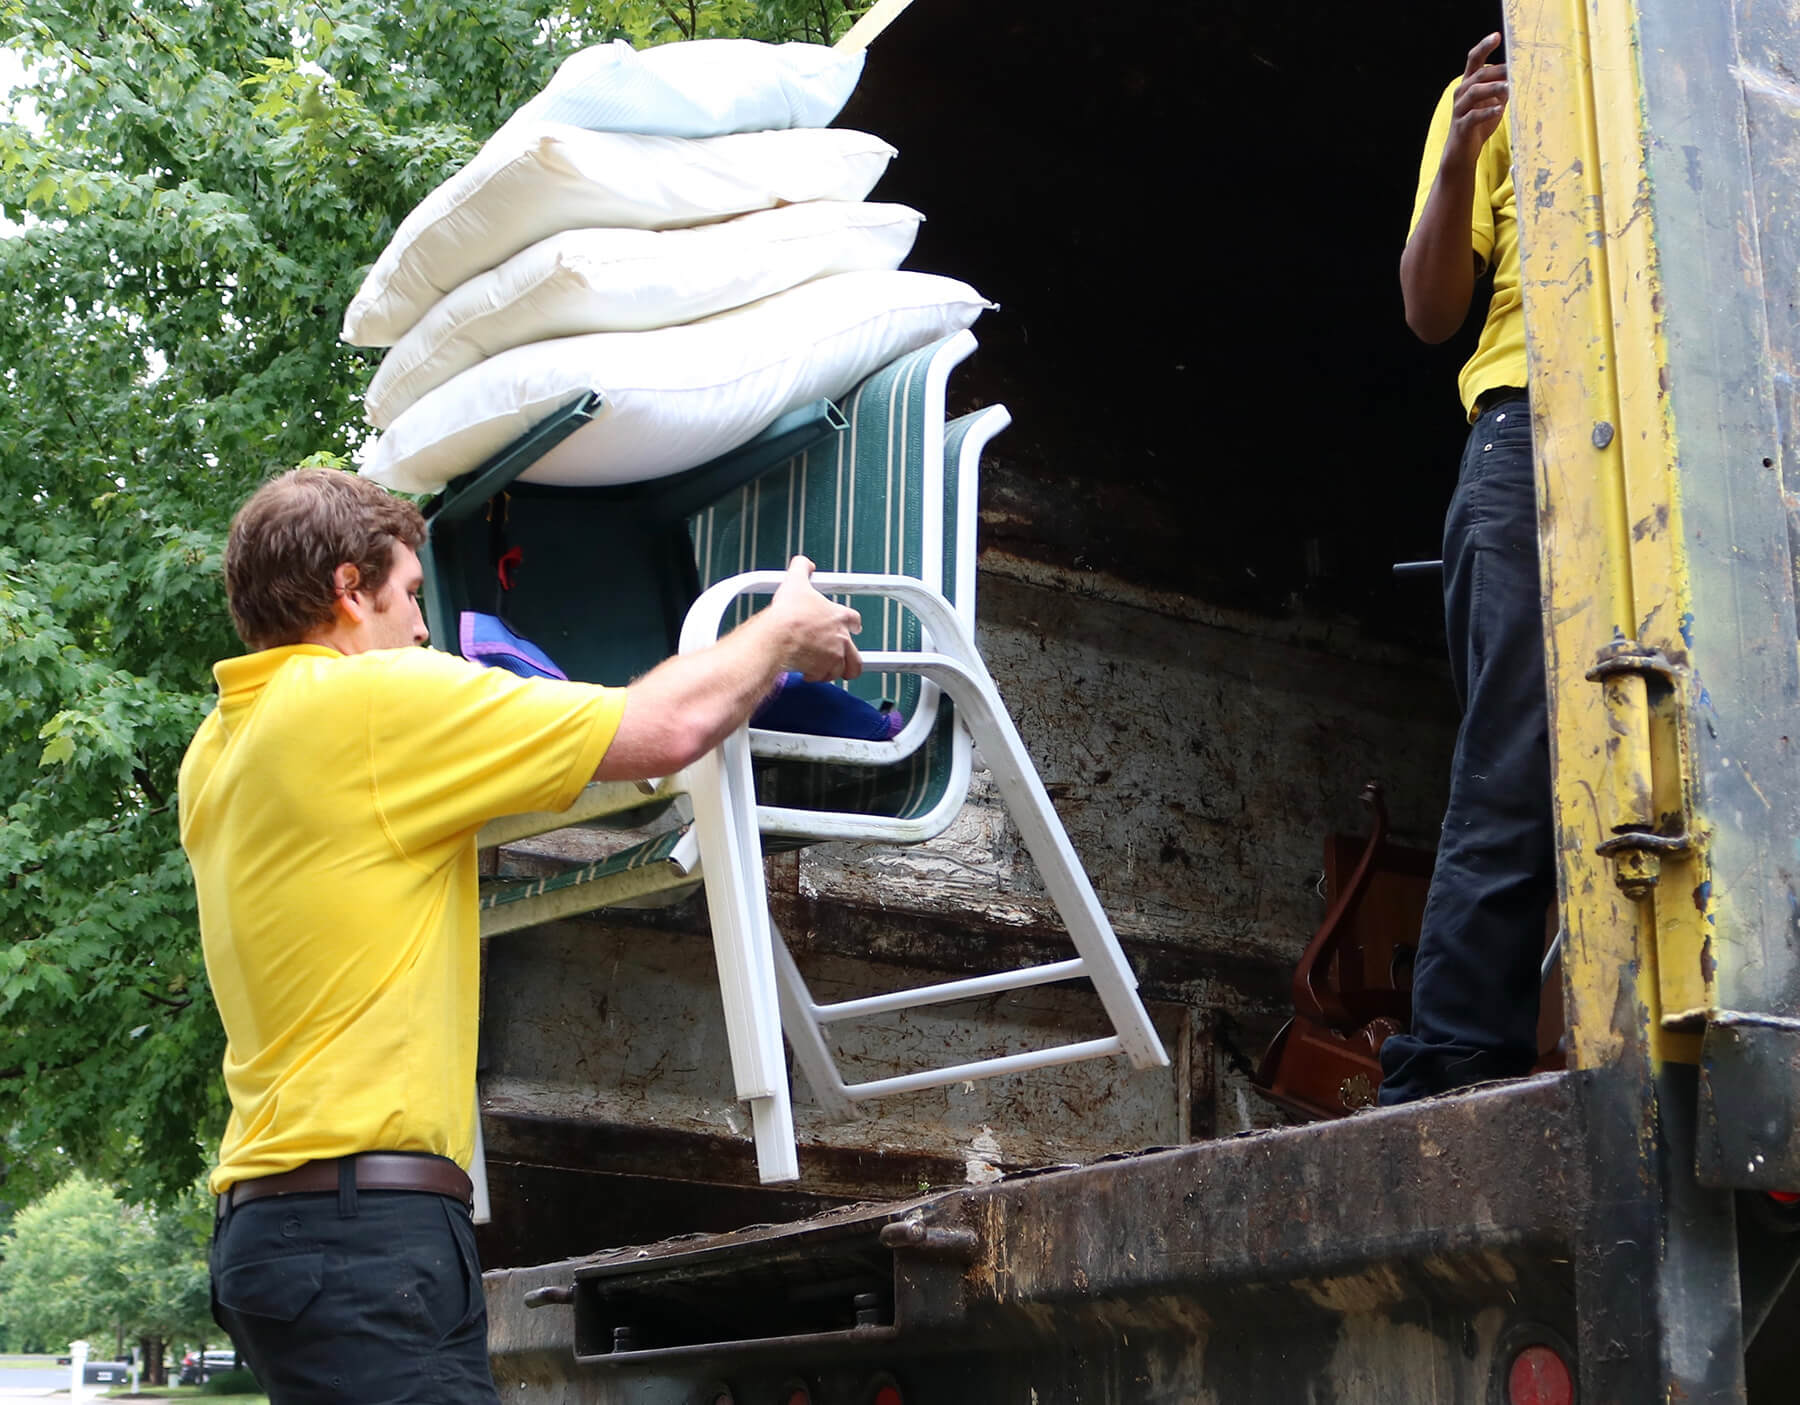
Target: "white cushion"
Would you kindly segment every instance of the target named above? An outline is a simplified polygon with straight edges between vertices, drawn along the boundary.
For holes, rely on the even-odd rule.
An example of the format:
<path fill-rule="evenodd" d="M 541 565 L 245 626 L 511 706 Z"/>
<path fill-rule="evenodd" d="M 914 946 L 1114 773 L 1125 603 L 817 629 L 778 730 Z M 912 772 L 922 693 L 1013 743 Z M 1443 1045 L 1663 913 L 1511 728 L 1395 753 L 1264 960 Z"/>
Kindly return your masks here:
<path fill-rule="evenodd" d="M 843 129 L 801 129 L 745 133 L 697 140 L 587 131 L 560 124 L 507 124 L 458 174 L 445 181 L 405 218 L 365 279 L 345 314 L 341 337 L 355 345 L 390 345 L 406 334 L 441 296 L 543 238 L 572 229 L 594 227 L 661 229 L 700 225 L 755 210 L 812 200 L 862 200 L 880 176 L 895 150 L 874 136 Z"/>
<path fill-rule="evenodd" d="M 696 320 L 769 296 L 818 276 L 868 269 L 894 269 L 913 245 L 922 216 L 902 205 L 818 200 L 749 214 L 718 223 L 683 230 L 590 229 L 566 232 L 541 241 L 448 294 L 387 354 L 364 396 L 367 421 L 382 429 L 434 387 L 490 356 L 528 343 L 595 332 L 647 330 Z"/>
<path fill-rule="evenodd" d="M 364 473 L 392 489 L 427 493 L 477 466 L 532 426 L 591 388 L 600 392 L 605 404 L 596 419 L 562 441 L 522 476 L 524 481 L 568 485 L 622 483 L 668 475 L 703 464 L 754 437 L 783 413 L 823 397 L 841 397 L 868 375 L 905 353 L 971 325 L 988 303 L 971 287 L 954 279 L 907 271 L 869 271 L 828 276 L 703 321 L 646 332 L 601 333 L 525 345 L 478 364 L 423 397 L 376 440 Z"/>
<path fill-rule="evenodd" d="M 522 108 L 516 118 L 562 122 L 592 130 L 697 138 L 742 132 L 828 125 L 847 101 L 862 70 L 864 55 L 809 43 L 770 44 L 736 38 L 669 43 L 638 52 L 623 39 L 583 49 L 565 60 L 543 92 Z"/>

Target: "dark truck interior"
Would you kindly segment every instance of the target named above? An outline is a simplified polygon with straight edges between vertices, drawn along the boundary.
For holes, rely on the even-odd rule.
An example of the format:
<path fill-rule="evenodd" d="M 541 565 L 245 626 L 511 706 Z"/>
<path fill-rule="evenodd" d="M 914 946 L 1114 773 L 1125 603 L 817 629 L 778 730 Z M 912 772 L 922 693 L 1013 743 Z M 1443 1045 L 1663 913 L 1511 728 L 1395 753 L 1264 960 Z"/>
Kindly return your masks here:
<path fill-rule="evenodd" d="M 1311 0 L 1136 5 L 1097 27 L 1092 11 L 1060 0 L 1029 7 L 956 5 L 920 0 L 872 46 L 864 78 L 839 122 L 880 133 L 901 153 L 872 197 L 911 204 L 928 216 L 909 266 L 968 279 L 1001 306 L 977 326 L 982 350 L 961 382 L 963 394 L 1010 405 L 1016 424 L 990 460 L 984 545 L 1116 574 L 1223 606 L 1350 618 L 1365 633 L 1434 649 L 1441 630 L 1433 587 L 1391 577 L 1392 562 L 1434 557 L 1463 435 L 1454 379 L 1480 325 L 1480 306 L 1456 343 L 1426 348 L 1405 328 L 1397 277 L 1430 113 L 1472 44 L 1500 23 L 1493 4 L 1413 7 L 1393 26 L 1356 26 Z"/>

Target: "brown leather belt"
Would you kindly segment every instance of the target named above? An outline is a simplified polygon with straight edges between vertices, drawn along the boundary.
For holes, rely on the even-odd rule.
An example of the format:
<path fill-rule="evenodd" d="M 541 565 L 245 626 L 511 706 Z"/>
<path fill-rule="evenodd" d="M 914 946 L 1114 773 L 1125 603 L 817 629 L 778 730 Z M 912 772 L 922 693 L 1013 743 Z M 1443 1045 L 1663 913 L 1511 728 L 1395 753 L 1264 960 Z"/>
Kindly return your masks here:
<path fill-rule="evenodd" d="M 352 1163 L 357 1191 L 392 1190 L 434 1193 L 450 1197 L 469 1207 L 473 1203 L 473 1185 L 468 1175 L 449 1159 L 435 1155 L 369 1151 L 346 1159 Z M 237 1182 L 217 1198 L 219 1212 L 264 1197 L 301 1193 L 338 1192 L 340 1181 L 340 1158 L 310 1161 L 288 1172 Z"/>

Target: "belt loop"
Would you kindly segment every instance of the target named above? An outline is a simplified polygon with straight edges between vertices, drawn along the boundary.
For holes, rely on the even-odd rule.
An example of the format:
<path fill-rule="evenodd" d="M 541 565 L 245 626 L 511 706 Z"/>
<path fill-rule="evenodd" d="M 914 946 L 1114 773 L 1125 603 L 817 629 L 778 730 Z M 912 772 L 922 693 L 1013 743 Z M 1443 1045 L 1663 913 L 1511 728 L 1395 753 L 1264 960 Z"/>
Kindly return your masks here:
<path fill-rule="evenodd" d="M 345 1156 L 338 1160 L 338 1211 L 340 1218 L 354 1218 L 358 1215 L 355 1156 Z"/>

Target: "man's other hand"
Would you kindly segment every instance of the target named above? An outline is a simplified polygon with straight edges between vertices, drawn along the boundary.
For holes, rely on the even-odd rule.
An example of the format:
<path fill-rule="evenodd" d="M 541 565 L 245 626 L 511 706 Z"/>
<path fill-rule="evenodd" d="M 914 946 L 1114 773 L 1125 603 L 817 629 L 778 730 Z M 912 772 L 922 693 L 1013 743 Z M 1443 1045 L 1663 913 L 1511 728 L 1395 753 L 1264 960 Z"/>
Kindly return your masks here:
<path fill-rule="evenodd" d="M 1502 35 L 1497 32 L 1485 37 L 1469 51 L 1463 76 L 1454 95 L 1451 127 L 1445 150 L 1446 159 L 1458 159 L 1472 164 L 1502 119 L 1509 93 L 1506 64 L 1486 62 L 1502 43 Z"/>
<path fill-rule="evenodd" d="M 861 631 L 858 611 L 832 602 L 811 586 L 814 563 L 803 555 L 793 557 L 785 580 L 775 593 L 768 610 L 771 626 L 779 629 L 785 645 L 784 667 L 800 671 L 809 682 L 854 678 L 862 673 L 862 661 L 852 637 Z"/>

